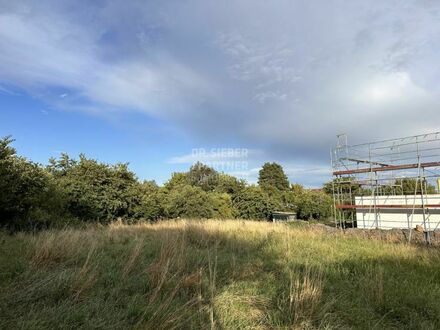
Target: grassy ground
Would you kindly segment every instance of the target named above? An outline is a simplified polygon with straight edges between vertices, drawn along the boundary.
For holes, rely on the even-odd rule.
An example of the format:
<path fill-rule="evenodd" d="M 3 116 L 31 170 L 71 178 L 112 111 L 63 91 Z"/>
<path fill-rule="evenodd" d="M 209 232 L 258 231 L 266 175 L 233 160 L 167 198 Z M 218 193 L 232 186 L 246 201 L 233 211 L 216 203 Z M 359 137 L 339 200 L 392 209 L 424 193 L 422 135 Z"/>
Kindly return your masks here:
<path fill-rule="evenodd" d="M 37 234 L 0 235 L 0 329 L 80 328 L 115 329 L 131 328 L 146 329 L 311 329 L 317 328 L 328 329 L 402 329 L 440 329 L 440 249 L 374 239 L 370 239 L 326 231 L 322 227 L 310 226 L 293 227 L 281 224 L 236 221 L 189 221 L 167 222 L 151 225 L 116 225 L 78 230 L 48 231 Z"/>

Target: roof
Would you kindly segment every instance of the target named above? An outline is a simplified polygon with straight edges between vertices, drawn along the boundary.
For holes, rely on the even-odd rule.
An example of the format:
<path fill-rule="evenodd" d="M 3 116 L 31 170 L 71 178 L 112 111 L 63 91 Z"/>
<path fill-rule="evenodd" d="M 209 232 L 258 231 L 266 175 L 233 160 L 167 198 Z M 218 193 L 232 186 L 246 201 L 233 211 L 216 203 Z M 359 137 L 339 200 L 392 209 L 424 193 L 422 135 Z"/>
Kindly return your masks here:
<path fill-rule="evenodd" d="M 296 215 L 296 212 L 287 212 L 279 211 L 275 211 L 271 213 L 274 215 Z"/>

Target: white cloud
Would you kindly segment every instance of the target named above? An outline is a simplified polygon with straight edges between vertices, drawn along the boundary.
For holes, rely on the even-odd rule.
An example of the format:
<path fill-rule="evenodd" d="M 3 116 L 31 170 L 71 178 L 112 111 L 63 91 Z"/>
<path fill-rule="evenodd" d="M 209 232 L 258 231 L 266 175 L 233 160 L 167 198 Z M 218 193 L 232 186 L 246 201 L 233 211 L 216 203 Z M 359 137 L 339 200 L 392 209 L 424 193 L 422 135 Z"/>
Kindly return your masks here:
<path fill-rule="evenodd" d="M 398 72 L 385 75 L 379 75 L 369 80 L 366 80 L 363 86 L 361 86 L 357 94 L 355 94 L 354 101 L 364 105 L 370 105 L 373 107 L 387 105 L 393 106 L 402 105 L 408 102 L 421 100 L 429 98 L 429 94 L 421 88 L 415 85 L 411 80 L 407 72 Z"/>
<path fill-rule="evenodd" d="M 330 164 L 320 165 L 315 163 L 305 162 L 295 162 L 291 160 L 278 160 L 274 159 L 266 152 L 262 150 L 242 148 L 194 148 L 192 152 L 184 155 L 172 157 L 167 162 L 171 164 L 182 164 L 191 165 L 197 162 L 201 162 L 216 169 L 216 170 L 227 173 L 246 180 L 251 183 L 257 183 L 259 172 L 263 163 L 276 161 L 281 164 L 286 174 L 292 183 L 301 183 L 313 187 L 318 187 L 329 180 L 331 170 Z"/>
<path fill-rule="evenodd" d="M 18 95 L 20 94 L 13 91 L 10 89 L 4 87 L 0 85 L 0 92 L 5 94 L 12 95 Z"/>
<path fill-rule="evenodd" d="M 59 13 L 49 12 L 50 19 L 43 13 L 36 12 L 32 15 L 16 13 L 8 13 L 0 14 L 0 81 L 26 89 L 30 93 L 53 87 L 62 87 L 73 91 L 61 94 L 61 98 L 76 92 L 78 98 L 87 103 L 110 107 L 114 110 L 124 111 L 129 110 L 142 111 L 158 115 L 167 108 L 171 113 L 178 103 L 185 105 L 196 103 L 213 92 L 214 87 L 198 74 L 172 57 L 166 56 L 153 62 L 146 61 L 141 58 L 130 60 L 121 59 L 115 62 L 107 61 L 100 56 L 100 50 L 98 46 L 100 34 L 88 25 L 83 27 L 70 23 Z"/>
<path fill-rule="evenodd" d="M 321 187 L 323 183 L 330 181 L 331 174 L 330 165 L 326 166 L 316 166 L 316 164 L 304 163 L 300 164 L 284 163 L 283 164 L 284 171 L 288 177 L 291 183 L 300 183 L 308 187 Z M 261 170 L 261 166 L 259 167 L 250 167 L 249 169 L 236 171 L 231 171 L 228 173 L 237 177 L 242 178 L 246 180 L 251 183 L 257 183 L 258 181 L 259 171 Z M 252 163 L 253 164 L 257 163 L 254 160 Z"/>
<path fill-rule="evenodd" d="M 167 120 L 191 136 L 195 144 L 225 145 L 229 143 L 263 149 L 267 158 L 299 164 L 317 162 L 324 167 L 335 135 L 341 131 L 349 134 L 350 142 L 360 142 L 375 138 L 386 138 L 439 129 L 436 119 L 440 105 L 440 66 L 438 59 L 440 28 L 440 3 L 433 1 L 342 2 L 338 1 L 309 2 L 285 0 L 270 1 L 246 0 L 238 2 L 231 0 L 209 2 L 202 0 L 151 2 L 133 1 L 128 4 L 110 0 L 82 5 L 67 0 L 55 2 L 40 1 L 0 2 L 0 80 L 2 92 L 19 88 L 39 97 L 56 108 L 89 111 L 97 113 L 136 111 Z M 180 164 L 193 158 L 183 156 L 170 161 Z M 301 173 L 311 177 L 319 174 Z M 300 173 L 298 168 L 291 173 Z"/>
<path fill-rule="evenodd" d="M 194 148 L 192 152 L 184 155 L 178 156 L 173 157 L 168 160 L 168 163 L 175 164 L 192 164 L 197 162 L 208 163 L 212 162 L 229 161 L 243 161 L 256 158 L 262 155 L 262 150 L 243 148 L 230 147 L 212 148 L 201 148 Z"/>

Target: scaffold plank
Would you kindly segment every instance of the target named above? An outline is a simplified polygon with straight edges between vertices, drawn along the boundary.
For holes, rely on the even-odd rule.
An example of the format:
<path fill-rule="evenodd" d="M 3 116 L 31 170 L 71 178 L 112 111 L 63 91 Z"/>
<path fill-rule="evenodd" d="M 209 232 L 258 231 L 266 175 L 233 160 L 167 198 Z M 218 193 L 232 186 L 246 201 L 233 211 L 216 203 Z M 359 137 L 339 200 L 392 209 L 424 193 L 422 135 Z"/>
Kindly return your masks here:
<path fill-rule="evenodd" d="M 347 160 L 353 162 L 361 163 L 365 163 L 369 164 L 378 165 L 383 167 L 384 166 L 388 166 L 388 164 L 372 161 L 368 160 L 352 158 L 340 158 L 343 160 Z"/>
<path fill-rule="evenodd" d="M 399 204 L 383 205 L 356 205 L 344 204 L 335 205 L 337 209 L 371 209 L 375 208 L 382 209 L 386 209 L 386 208 L 391 209 L 398 208 L 407 209 L 418 208 L 416 209 L 429 208 L 440 208 L 440 204 L 436 204 L 416 205 Z"/>
<path fill-rule="evenodd" d="M 350 170 L 333 171 L 333 175 L 337 176 L 342 175 L 346 175 L 362 173 L 375 172 L 380 172 L 398 170 L 411 169 L 418 168 L 420 164 L 421 169 L 422 168 L 433 167 L 438 167 L 440 166 L 440 162 L 425 162 L 427 163 L 422 163 L 418 164 L 418 163 L 398 165 L 389 165 L 381 167 L 362 168 Z"/>

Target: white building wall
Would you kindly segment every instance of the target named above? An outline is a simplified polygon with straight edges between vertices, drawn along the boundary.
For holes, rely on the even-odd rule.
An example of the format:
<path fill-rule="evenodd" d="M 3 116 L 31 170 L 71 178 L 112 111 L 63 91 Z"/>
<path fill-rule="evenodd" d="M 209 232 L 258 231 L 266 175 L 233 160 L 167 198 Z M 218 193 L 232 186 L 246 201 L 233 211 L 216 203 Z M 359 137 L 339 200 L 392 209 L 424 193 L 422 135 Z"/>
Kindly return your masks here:
<path fill-rule="evenodd" d="M 423 225 L 423 209 L 413 209 L 412 205 L 422 205 L 422 195 L 415 196 L 413 195 L 399 195 L 397 196 L 376 196 L 376 205 L 408 205 L 408 208 L 377 209 L 377 221 L 376 221 L 374 209 L 374 197 L 370 196 L 355 197 L 355 204 L 367 207 L 366 208 L 356 209 L 357 228 L 373 229 L 375 228 L 386 229 L 399 228 L 403 229 L 414 228 L 418 225 Z M 426 213 L 427 227 L 428 230 L 440 230 L 440 198 L 440 194 L 435 195 L 424 195 L 424 204 L 430 204 L 439 205 L 437 208 L 429 208 Z"/>

